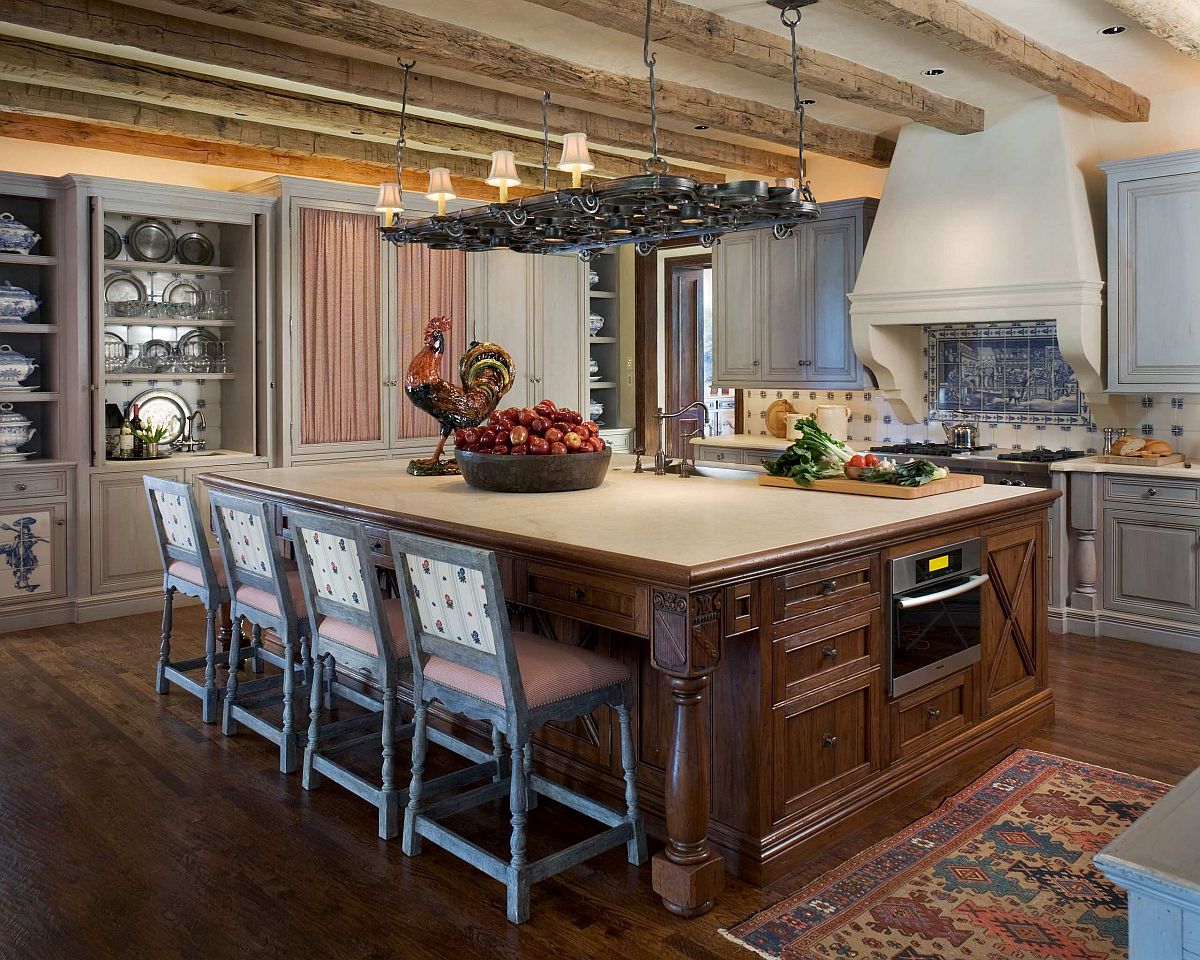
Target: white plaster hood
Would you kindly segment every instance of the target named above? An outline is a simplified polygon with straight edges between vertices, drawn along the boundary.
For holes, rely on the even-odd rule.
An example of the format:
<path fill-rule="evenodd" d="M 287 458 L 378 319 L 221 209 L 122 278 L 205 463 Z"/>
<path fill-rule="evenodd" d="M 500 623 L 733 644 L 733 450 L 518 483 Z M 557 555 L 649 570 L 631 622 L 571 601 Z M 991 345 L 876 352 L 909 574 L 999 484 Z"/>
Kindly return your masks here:
<path fill-rule="evenodd" d="M 918 423 L 926 414 L 922 324 L 1055 320 L 1061 352 L 1074 370 L 1091 408 L 1103 423 L 1107 398 L 1102 394 L 1101 272 L 1083 172 L 1091 167 L 1090 129 L 1084 118 L 1048 97 L 1019 106 L 978 134 L 959 136 L 912 123 L 903 128 L 851 301 L 854 345 L 859 357 L 874 373 L 882 391 L 900 417 Z"/>

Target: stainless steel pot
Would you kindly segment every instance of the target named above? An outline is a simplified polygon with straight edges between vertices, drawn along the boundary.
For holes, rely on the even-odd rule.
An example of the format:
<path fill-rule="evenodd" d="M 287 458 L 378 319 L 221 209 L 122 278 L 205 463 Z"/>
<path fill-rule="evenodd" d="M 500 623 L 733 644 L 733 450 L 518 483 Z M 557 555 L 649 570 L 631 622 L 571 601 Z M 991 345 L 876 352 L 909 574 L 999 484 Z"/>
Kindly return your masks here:
<path fill-rule="evenodd" d="M 980 431 L 978 424 L 967 422 L 943 423 L 943 427 L 948 443 L 955 448 L 968 450 L 980 445 L 979 439 Z"/>

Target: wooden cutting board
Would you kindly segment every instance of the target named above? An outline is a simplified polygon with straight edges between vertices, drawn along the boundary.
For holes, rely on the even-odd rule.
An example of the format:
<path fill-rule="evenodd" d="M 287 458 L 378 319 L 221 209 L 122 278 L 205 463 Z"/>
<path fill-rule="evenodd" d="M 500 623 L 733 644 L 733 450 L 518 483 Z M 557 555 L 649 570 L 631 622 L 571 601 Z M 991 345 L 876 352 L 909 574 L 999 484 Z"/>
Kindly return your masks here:
<path fill-rule="evenodd" d="M 905 487 L 889 484 L 868 482 L 843 478 L 820 479 L 807 486 L 799 486 L 790 478 L 759 475 L 758 480 L 759 485 L 798 490 L 806 490 L 901 499 L 915 499 L 974 488 L 983 485 L 984 479 L 981 475 L 958 474 L 952 473 L 945 478 L 917 487 Z"/>
<path fill-rule="evenodd" d="M 782 439 L 786 437 L 789 419 L 796 417 L 796 412 L 789 401 L 784 399 L 777 399 L 770 404 L 766 410 L 765 421 L 768 431 L 772 436 Z"/>
<path fill-rule="evenodd" d="M 1138 466 L 1162 466 L 1182 463 L 1185 459 L 1184 455 L 1179 452 L 1155 457 L 1144 457 L 1111 455 L 1107 454 L 1097 457 L 1098 461 L 1103 463 Z"/>

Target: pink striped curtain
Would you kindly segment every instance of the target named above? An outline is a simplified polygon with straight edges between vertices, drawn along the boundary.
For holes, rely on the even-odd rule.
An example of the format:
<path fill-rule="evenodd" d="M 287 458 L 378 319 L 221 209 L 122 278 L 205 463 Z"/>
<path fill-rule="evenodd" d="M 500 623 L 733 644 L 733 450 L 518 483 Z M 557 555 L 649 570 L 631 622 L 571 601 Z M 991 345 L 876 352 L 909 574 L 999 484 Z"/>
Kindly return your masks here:
<path fill-rule="evenodd" d="M 396 439 L 423 438 L 439 435 L 440 429 L 435 420 L 412 404 L 403 393 L 404 375 L 413 356 L 423 348 L 422 338 L 428 319 L 437 316 L 451 316 L 455 322 L 447 334 L 442 366 L 442 379 L 458 384 L 457 362 L 466 348 L 466 287 L 467 257 L 464 252 L 435 250 L 417 245 L 397 247 L 397 368 L 401 385 Z"/>
<path fill-rule="evenodd" d="M 380 286 L 380 245 L 377 216 L 305 207 L 301 211 L 300 229 L 302 264 L 300 323 L 302 395 L 301 443 L 310 444 L 379 440 L 382 434 L 380 393 L 381 389 L 379 292 Z"/>

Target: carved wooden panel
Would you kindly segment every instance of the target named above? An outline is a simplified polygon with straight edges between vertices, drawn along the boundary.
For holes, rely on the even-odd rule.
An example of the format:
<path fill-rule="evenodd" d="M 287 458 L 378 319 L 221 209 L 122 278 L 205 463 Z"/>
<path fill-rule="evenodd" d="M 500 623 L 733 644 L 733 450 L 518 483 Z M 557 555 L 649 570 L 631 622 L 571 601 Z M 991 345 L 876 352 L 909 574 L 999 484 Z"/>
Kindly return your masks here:
<path fill-rule="evenodd" d="M 984 715 L 990 714 L 1033 692 L 1038 686 L 1042 667 L 1046 609 L 1044 568 L 1035 561 L 1041 553 L 1039 542 L 1042 528 L 1038 525 L 1027 525 L 990 534 L 987 539 L 986 571 L 990 579 L 983 592 L 982 629 L 982 699 Z"/>

